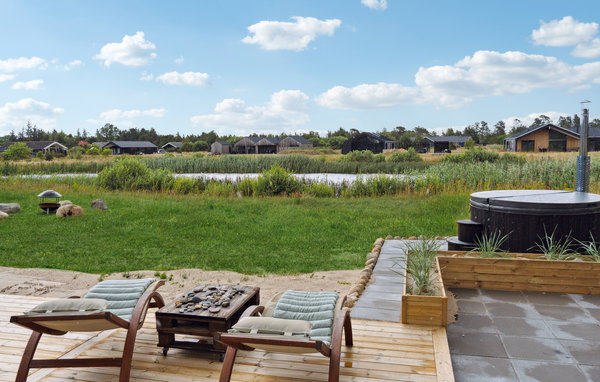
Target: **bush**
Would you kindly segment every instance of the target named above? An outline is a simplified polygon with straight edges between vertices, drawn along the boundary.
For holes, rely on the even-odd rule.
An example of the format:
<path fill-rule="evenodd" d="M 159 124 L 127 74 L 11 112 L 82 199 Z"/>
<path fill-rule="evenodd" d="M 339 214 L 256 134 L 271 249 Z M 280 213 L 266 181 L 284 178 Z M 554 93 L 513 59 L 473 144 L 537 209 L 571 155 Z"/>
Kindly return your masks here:
<path fill-rule="evenodd" d="M 252 196 L 254 188 L 255 188 L 256 180 L 252 179 L 253 178 L 246 177 L 239 181 L 237 185 L 237 190 L 241 195 L 246 196 Z"/>
<path fill-rule="evenodd" d="M 335 191 L 333 186 L 323 183 L 313 183 L 305 185 L 304 193 L 312 196 L 319 197 L 335 197 Z"/>
<path fill-rule="evenodd" d="M 442 158 L 442 162 L 460 163 L 469 162 L 496 162 L 500 157 L 499 153 L 492 152 L 479 147 L 475 148 L 469 149 L 461 154 L 454 154 L 448 155 Z"/>
<path fill-rule="evenodd" d="M 369 150 L 364 150 L 360 151 L 356 150 L 350 152 L 344 156 L 340 157 L 340 161 L 355 162 L 374 162 L 374 153 Z"/>
<path fill-rule="evenodd" d="M 47 151 L 44 155 L 44 159 L 47 161 L 52 161 L 54 159 L 53 152 L 51 151 Z"/>
<path fill-rule="evenodd" d="M 278 164 L 273 166 L 268 170 L 264 172 L 257 178 L 254 189 L 253 187 L 254 194 L 263 196 L 278 195 L 289 195 L 299 191 L 301 187 L 301 183 L 292 173 L 287 171 Z"/>
<path fill-rule="evenodd" d="M 173 184 L 173 190 L 178 193 L 187 194 L 193 192 L 193 191 L 195 187 L 195 183 L 193 179 L 184 177 L 180 177 L 176 178 Z"/>
<path fill-rule="evenodd" d="M 194 144 L 191 142 L 183 142 L 183 143 L 180 149 L 181 152 L 193 152 L 194 150 Z"/>
<path fill-rule="evenodd" d="M 464 147 L 467 149 L 471 149 L 475 147 L 475 141 L 471 138 L 469 138 L 465 143 Z"/>
<path fill-rule="evenodd" d="M 377 154 L 376 153 L 373 157 L 373 162 L 378 163 L 386 162 L 385 161 L 386 159 L 385 154 L 381 153 Z"/>
<path fill-rule="evenodd" d="M 89 148 L 86 152 L 87 155 L 100 155 L 100 151 L 99 148 L 94 146 L 94 147 Z"/>
<path fill-rule="evenodd" d="M 230 183 L 215 182 L 211 182 L 206 185 L 204 192 L 211 196 L 231 196 L 234 192 L 234 186 Z"/>
<path fill-rule="evenodd" d="M 206 141 L 201 140 L 196 142 L 195 142 L 193 146 L 193 150 L 197 152 L 202 151 L 209 151 L 210 147 Z"/>
<path fill-rule="evenodd" d="M 28 147 L 22 142 L 18 142 L 13 144 L 6 149 L 2 155 L 2 159 L 7 160 L 18 160 L 27 159 L 31 157 L 32 150 Z"/>
<path fill-rule="evenodd" d="M 102 156 L 108 156 L 112 154 L 112 150 L 107 148 L 108 149 L 103 149 L 101 153 Z"/>
<path fill-rule="evenodd" d="M 156 191 L 169 189 L 173 187 L 174 179 L 170 172 L 164 169 L 152 170 L 138 160 L 131 158 L 125 158 L 115 161 L 112 166 L 104 168 L 98 175 L 97 181 L 99 186 L 105 188 L 113 190 L 132 190 L 139 189 L 152 190 Z"/>
<path fill-rule="evenodd" d="M 78 146 L 75 146 L 68 149 L 68 156 L 74 159 L 80 159 L 84 152 L 84 150 L 83 148 Z"/>
<path fill-rule="evenodd" d="M 43 159 L 44 155 L 45 154 L 41 151 L 38 151 L 36 154 L 36 158 L 39 159 Z"/>
<path fill-rule="evenodd" d="M 423 162 L 422 157 L 417 153 L 413 147 L 411 147 L 406 151 L 395 151 L 389 156 L 387 160 L 394 163 L 409 162 Z"/>

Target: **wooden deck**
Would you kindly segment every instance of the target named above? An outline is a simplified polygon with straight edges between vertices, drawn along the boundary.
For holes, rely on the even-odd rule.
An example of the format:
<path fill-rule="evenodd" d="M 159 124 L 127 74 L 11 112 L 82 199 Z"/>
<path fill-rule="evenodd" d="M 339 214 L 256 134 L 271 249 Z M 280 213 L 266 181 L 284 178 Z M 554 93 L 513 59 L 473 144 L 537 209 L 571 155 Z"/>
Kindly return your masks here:
<path fill-rule="evenodd" d="M 342 349 L 341 381 L 454 381 L 445 329 L 388 322 L 363 320 L 352 320 L 355 347 Z M 154 310 L 150 310 L 142 331 L 138 332 L 131 376 L 131 381 L 217 381 L 221 367 L 221 361 L 202 359 L 197 353 L 171 348 L 165 358 L 157 344 Z M 255 351 L 251 352 L 239 351 L 231 381 L 323 381 L 327 379 L 328 359 L 318 354 L 306 354 L 300 355 Z M 54 358 L 63 356 L 69 358 L 80 356 L 120 356 L 124 341 L 125 331 L 120 329 L 98 333 L 70 333 L 64 336 L 43 336 L 36 354 L 36 358 L 45 357 Z M 0 381 L 10 381 L 14 379 L 23 350 L 31 332 L 8 322 L 10 316 L 28 310 L 45 299 L 41 298 L 0 294 Z M 118 377 L 118 368 L 53 369 L 32 370 L 28 381 L 112 381 Z"/>

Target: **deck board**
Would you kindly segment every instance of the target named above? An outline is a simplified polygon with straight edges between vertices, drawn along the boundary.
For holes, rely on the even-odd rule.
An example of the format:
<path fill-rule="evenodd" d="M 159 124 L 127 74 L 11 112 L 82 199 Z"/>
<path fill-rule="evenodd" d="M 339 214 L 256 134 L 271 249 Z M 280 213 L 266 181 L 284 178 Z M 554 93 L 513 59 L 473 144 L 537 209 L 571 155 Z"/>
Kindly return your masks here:
<path fill-rule="evenodd" d="M 445 329 L 389 322 L 353 319 L 352 323 L 355 347 L 342 347 L 340 381 L 413 381 L 417 382 L 442 381 L 453 382 L 453 377 L 446 337 Z M 178 382 L 183 381 L 217 381 L 221 367 L 221 362 L 202 358 L 199 354 L 187 350 L 171 349 L 165 358 L 162 354 L 162 348 L 157 347 L 154 310 L 151 310 L 142 329 L 138 332 L 130 381 Z M 327 377 L 329 359 L 319 354 L 293 354 L 256 351 L 251 352 L 239 351 L 231 381 L 325 381 Z M 118 329 L 107 333 L 70 333 L 61 337 L 43 335 L 36 358 L 47 357 L 55 358 L 66 355 L 80 357 L 120 356 L 126 331 Z M 14 379 L 20 358 L 30 332 L 8 322 L 10 316 L 29 309 L 46 299 L 36 297 L 7 295 L 0 295 L 0 381 L 10 381 Z M 77 368 L 32 370 L 28 381 L 60 382 L 76 380 L 83 381 L 114 381 L 118 376 L 118 368 Z"/>

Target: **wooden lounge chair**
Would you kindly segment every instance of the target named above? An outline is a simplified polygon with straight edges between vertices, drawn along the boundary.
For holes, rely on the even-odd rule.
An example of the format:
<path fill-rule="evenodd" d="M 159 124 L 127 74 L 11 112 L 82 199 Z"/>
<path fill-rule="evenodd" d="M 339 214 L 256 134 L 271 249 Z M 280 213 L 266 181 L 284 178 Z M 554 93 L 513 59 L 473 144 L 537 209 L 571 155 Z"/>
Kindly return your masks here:
<path fill-rule="evenodd" d="M 337 297 L 337 293 L 327 292 L 306 292 L 288 291 L 278 296 L 265 307 L 256 305 L 247 308 L 236 325 L 228 332 L 220 335 L 219 341 L 227 345 L 226 352 L 220 376 L 220 382 L 226 382 L 230 380 L 236 356 L 238 350 L 253 350 L 257 348 L 269 351 L 292 353 L 299 353 L 318 352 L 330 358 L 329 366 L 328 381 L 333 382 L 339 380 L 342 336 L 344 331 L 346 346 L 352 346 L 353 342 L 350 315 L 348 309 L 342 308 L 344 300 Z M 260 318 L 254 317 L 261 314 Z M 303 326 L 303 321 L 307 326 Z"/>
<path fill-rule="evenodd" d="M 17 382 L 26 381 L 30 368 L 83 367 L 92 367 L 103 366 L 120 367 L 119 382 L 129 381 L 134 346 L 137 332 L 142 327 L 148 308 L 164 306 L 164 301 L 156 290 L 165 283 L 154 279 L 140 279 L 138 280 L 110 280 L 101 282 L 95 286 L 81 299 L 76 296 L 65 299 L 45 302 L 23 315 L 11 317 L 10 322 L 34 330 L 26 346 L 16 377 Z M 78 332 L 101 331 L 117 328 L 127 329 L 126 337 L 122 357 L 61 359 L 32 359 L 42 334 L 63 335 L 71 331 Z"/>

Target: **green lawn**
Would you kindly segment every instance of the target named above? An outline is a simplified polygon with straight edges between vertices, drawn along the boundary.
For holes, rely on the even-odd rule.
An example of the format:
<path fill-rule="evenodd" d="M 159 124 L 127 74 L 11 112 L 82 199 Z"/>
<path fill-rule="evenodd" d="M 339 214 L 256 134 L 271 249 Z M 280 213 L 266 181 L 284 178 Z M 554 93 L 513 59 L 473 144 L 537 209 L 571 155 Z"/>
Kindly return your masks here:
<path fill-rule="evenodd" d="M 200 268 L 208 270 L 228 270 L 251 274 L 274 273 L 293 273 L 360 268 L 375 239 L 389 235 L 409 236 L 420 235 L 452 235 L 456 233 L 455 220 L 468 216 L 468 195 L 415 196 L 349 199 L 345 198 L 215 198 L 203 196 L 172 196 L 160 194 L 57 190 L 67 199 L 85 208 L 85 216 L 59 219 L 53 215 L 43 215 L 37 205 L 40 188 L 25 184 L 6 184 L 0 191 L 0 202 L 16 202 L 21 204 L 22 211 L 0 222 L 0 266 L 56 268 L 95 273 L 107 273 L 148 269 Z M 91 201 L 99 196 L 110 206 L 108 212 L 89 209 Z"/>

